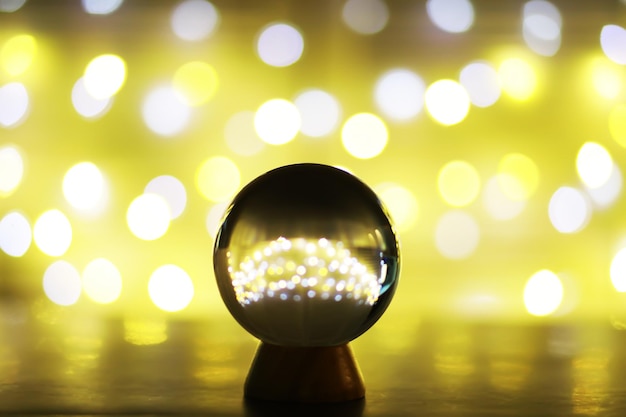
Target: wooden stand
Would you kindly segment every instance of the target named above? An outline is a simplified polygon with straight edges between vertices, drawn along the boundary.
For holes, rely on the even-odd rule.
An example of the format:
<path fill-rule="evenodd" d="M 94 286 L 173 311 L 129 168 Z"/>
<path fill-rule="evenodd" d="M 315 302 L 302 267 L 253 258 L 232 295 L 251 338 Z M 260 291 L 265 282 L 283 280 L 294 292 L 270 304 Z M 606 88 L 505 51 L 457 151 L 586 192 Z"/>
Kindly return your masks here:
<path fill-rule="evenodd" d="M 244 386 L 244 395 L 251 399 L 291 402 L 326 403 L 348 401 L 363 398 L 365 394 L 365 389 L 361 373 L 348 344 L 331 347 L 288 347 L 269 344 L 262 342 L 258 349 Z"/>

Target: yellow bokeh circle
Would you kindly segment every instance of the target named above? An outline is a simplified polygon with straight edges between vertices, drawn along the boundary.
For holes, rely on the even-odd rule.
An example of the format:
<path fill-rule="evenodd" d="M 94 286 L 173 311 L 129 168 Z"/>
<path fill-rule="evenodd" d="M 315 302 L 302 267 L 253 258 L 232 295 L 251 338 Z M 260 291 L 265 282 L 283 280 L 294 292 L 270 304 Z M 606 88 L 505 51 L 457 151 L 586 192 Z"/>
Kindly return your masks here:
<path fill-rule="evenodd" d="M 439 192 L 444 201 L 450 205 L 456 207 L 467 206 L 475 200 L 480 190 L 480 178 L 478 173 L 474 167 L 467 162 L 459 160 L 455 160 L 444 165 L 439 172 L 437 183 Z"/>
<path fill-rule="evenodd" d="M 202 196 L 211 201 L 218 202 L 226 201 L 232 197 L 240 187 L 241 178 L 239 169 L 235 163 L 229 158 L 222 156 L 215 156 L 204 161 L 198 168 L 196 172 L 196 185 L 198 190 Z"/>

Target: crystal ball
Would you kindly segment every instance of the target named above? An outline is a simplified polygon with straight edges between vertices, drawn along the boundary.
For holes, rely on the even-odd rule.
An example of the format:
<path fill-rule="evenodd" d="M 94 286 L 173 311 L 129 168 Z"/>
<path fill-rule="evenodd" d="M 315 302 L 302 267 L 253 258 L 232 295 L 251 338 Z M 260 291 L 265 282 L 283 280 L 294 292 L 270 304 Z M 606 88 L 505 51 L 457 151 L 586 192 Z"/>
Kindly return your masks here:
<path fill-rule="evenodd" d="M 215 276 L 222 299 L 232 315 L 244 329 L 264 342 L 284 346 L 336 346 L 346 343 L 362 334 L 378 320 L 389 305 L 398 282 L 399 268 L 399 245 L 387 212 L 376 194 L 360 180 L 348 172 L 326 165 L 306 163 L 284 166 L 265 173 L 251 182 L 240 191 L 227 209 L 216 239 L 213 254 Z"/>

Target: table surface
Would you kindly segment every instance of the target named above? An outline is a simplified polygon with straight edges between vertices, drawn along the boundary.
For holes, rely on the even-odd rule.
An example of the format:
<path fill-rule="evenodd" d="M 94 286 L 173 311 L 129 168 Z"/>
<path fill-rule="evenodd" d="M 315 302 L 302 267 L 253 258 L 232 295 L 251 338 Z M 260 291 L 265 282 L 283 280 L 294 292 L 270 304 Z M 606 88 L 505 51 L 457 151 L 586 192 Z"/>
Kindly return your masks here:
<path fill-rule="evenodd" d="M 7 415 L 187 415 L 252 416 L 308 415 L 349 416 L 526 416 L 534 415 L 575 416 L 626 416 L 626 333 L 608 325 L 507 325 L 437 322 L 414 318 L 383 320 L 351 344 L 366 382 L 366 400 L 322 406 L 249 402 L 242 398 L 242 388 L 257 342 L 228 317 L 211 321 L 170 322 L 146 320 L 130 322 L 121 320 L 64 315 L 40 320 L 30 314 L 17 314 L 5 308 L 0 315 L 0 414 Z"/>

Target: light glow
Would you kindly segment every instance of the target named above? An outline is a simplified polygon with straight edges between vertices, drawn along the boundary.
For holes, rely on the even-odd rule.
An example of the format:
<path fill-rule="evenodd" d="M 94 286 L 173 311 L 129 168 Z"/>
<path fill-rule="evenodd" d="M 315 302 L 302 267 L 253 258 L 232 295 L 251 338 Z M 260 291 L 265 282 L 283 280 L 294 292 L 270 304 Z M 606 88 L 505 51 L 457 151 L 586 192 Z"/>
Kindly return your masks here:
<path fill-rule="evenodd" d="M 235 163 L 227 157 L 221 156 L 215 156 L 204 161 L 199 167 L 196 173 L 196 186 L 201 195 L 207 199 L 214 202 L 222 202 L 230 199 L 237 191 L 241 184 L 241 177 L 239 169 Z"/>
<path fill-rule="evenodd" d="M 626 48 L 623 46 L 626 45 L 626 30 L 624 27 L 612 24 L 603 26 L 600 36 L 600 44 L 603 51 L 607 58 L 616 63 L 622 65 L 626 65 Z"/>
<path fill-rule="evenodd" d="M 400 121 L 410 120 L 419 114 L 423 107 L 424 103 L 424 97 L 426 86 L 423 80 L 415 73 L 407 69 L 398 68 L 387 71 L 380 77 L 376 83 L 374 93 L 374 97 L 376 105 L 384 115 L 393 120 Z"/>
<path fill-rule="evenodd" d="M 158 268 L 151 274 L 148 286 L 149 297 L 158 308 L 167 312 L 174 312 L 182 310 L 186 308 L 192 300 L 194 295 L 194 288 L 192 280 L 184 270 L 176 265 L 168 264 Z"/>
<path fill-rule="evenodd" d="M 15 127 L 26 118 L 27 113 L 29 109 L 29 95 L 24 85 L 18 82 L 13 82 L 6 84 L 0 88 L 0 126 L 7 127 Z"/>
<path fill-rule="evenodd" d="M 544 0 L 531 0 L 524 5 L 523 14 L 523 37 L 528 47 L 536 53 L 543 56 L 554 56 L 559 49 L 561 44 L 561 33 L 562 17 L 557 7 L 553 4 Z"/>
<path fill-rule="evenodd" d="M 338 126 L 342 111 L 339 103 L 337 99 L 326 91 L 315 89 L 310 89 L 301 93 L 295 98 L 294 102 L 301 116 L 301 124 L 300 131 L 307 136 L 316 138 L 326 136 L 333 132 Z"/>
<path fill-rule="evenodd" d="M 440 29 L 446 32 L 455 33 L 460 33 L 465 32 L 470 29 L 474 22 L 474 9 L 470 0 L 427 0 L 426 5 L 427 14 L 433 23 Z"/>
<path fill-rule="evenodd" d="M 255 129 L 259 137 L 265 142 L 271 145 L 282 145 L 287 143 L 294 139 L 301 127 L 301 116 L 296 106 L 288 100 L 282 99 L 272 99 L 262 104 L 256 112 L 254 122 Z"/>
<path fill-rule="evenodd" d="M 268 65 L 276 67 L 286 67 L 291 65 L 298 61 L 301 57 L 304 49 L 304 40 L 300 32 L 294 27 L 288 24 L 282 23 L 277 23 L 264 28 L 260 34 L 257 41 L 257 52 L 261 60 Z"/>
<path fill-rule="evenodd" d="M 76 209 L 86 211 L 103 208 L 105 193 L 105 180 L 99 168 L 91 162 L 81 162 L 71 167 L 66 173 L 63 180 L 63 194 L 70 205 Z"/>
<path fill-rule="evenodd" d="M 608 180 L 613 170 L 613 159 L 607 150 L 601 145 L 595 142 L 586 142 L 580 149 L 577 155 L 576 164 L 578 174 L 582 182 L 589 188 L 598 188 L 604 185 Z"/>
<path fill-rule="evenodd" d="M 145 98 L 142 107 L 142 113 L 143 119 L 149 129 L 160 136 L 169 137 L 177 135 L 181 132 L 188 126 L 191 116 L 191 112 L 189 107 L 183 100 L 178 92 L 172 86 L 162 86 L 151 90 Z"/>
<path fill-rule="evenodd" d="M 563 233 L 576 233 L 583 229 L 587 224 L 591 216 L 590 204 L 586 197 L 577 189 L 565 186 L 558 189 L 552 196 L 549 203 L 548 212 L 551 223 L 558 232 Z"/>
<path fill-rule="evenodd" d="M 529 157 L 520 153 L 508 153 L 500 161 L 498 165 L 498 179 L 501 188 L 506 195 L 512 200 L 521 201 L 529 199 L 535 192 L 539 184 L 540 178 L 539 170 L 535 162 Z"/>
<path fill-rule="evenodd" d="M 169 205 L 161 195 L 146 193 L 135 198 L 129 205 L 126 215 L 127 224 L 132 234 L 141 239 L 150 241 L 155 240 L 163 236 L 167 231 L 169 227 L 171 217 Z"/>
<path fill-rule="evenodd" d="M 207 102 L 213 97 L 217 90 L 218 86 L 218 75 L 214 68 L 205 62 L 193 61 L 183 65 L 176 70 L 173 79 L 173 85 L 175 89 L 181 96 L 184 102 L 190 106 L 198 106 Z"/>
<path fill-rule="evenodd" d="M 24 162 L 21 154 L 17 147 L 11 145 L 8 145 L 0 147 L 0 197 L 7 197 L 13 193 L 18 187 L 22 180 L 24 173 Z"/>
<path fill-rule="evenodd" d="M 110 14 L 117 10 L 122 4 L 124 0 L 82 0 L 82 4 L 85 11 L 90 14 L 101 15 L 105 15 Z"/>
<path fill-rule="evenodd" d="M 238 155 L 245 156 L 251 156 L 257 154 L 265 147 L 265 143 L 258 135 L 255 129 L 254 121 L 255 117 L 255 112 L 251 111 L 241 111 L 231 116 L 226 123 L 224 130 L 224 134 L 226 143 L 231 150 Z"/>
<path fill-rule="evenodd" d="M 503 91 L 510 97 L 516 100 L 523 101 L 528 100 L 533 94 L 537 85 L 537 77 L 533 68 L 528 62 L 520 58 L 509 58 L 502 62 L 498 69 L 500 81 Z"/>
<path fill-rule="evenodd" d="M 82 274 L 82 286 L 87 296 L 93 301 L 100 304 L 108 304 L 112 303 L 118 299 L 122 290 L 122 278 L 120 273 L 116 266 L 110 260 L 103 258 L 97 258 L 88 263 L 85 267 Z"/>
<path fill-rule="evenodd" d="M 541 270 L 532 275 L 525 284 L 523 297 L 525 306 L 529 314 L 536 316 L 547 316 L 557 311 L 562 302 L 564 292 L 562 282 L 556 274 L 548 270 Z"/>
<path fill-rule="evenodd" d="M 170 24 L 174 34 L 183 40 L 196 42 L 210 37 L 216 30 L 220 21 L 220 14 L 213 4 L 204 0 L 185 0 L 178 4 L 175 8 L 171 16 Z"/>
<path fill-rule="evenodd" d="M 470 257 L 476 250 L 480 241 L 480 228 L 477 222 L 470 214 L 460 210 L 454 210 L 444 213 L 437 222 L 435 230 L 435 245 L 440 254 L 446 258 L 454 260 L 461 260 Z"/>
<path fill-rule="evenodd" d="M 126 64 L 122 58 L 113 54 L 104 54 L 96 57 L 89 62 L 85 70 L 83 78 L 85 87 L 89 94 L 96 99 L 100 100 L 108 98 L 114 95 L 120 90 L 124 83 L 126 78 Z"/>
<path fill-rule="evenodd" d="M 591 63 L 591 74 L 592 84 L 596 92 L 603 98 L 611 100 L 618 97 L 623 87 L 622 74 L 621 69 L 616 67 L 614 63 L 604 58 L 596 58 Z"/>
<path fill-rule="evenodd" d="M 113 101 L 112 97 L 97 99 L 92 96 L 87 90 L 84 83 L 84 79 L 82 77 L 77 80 L 73 87 L 71 97 L 74 108 L 80 115 L 86 118 L 91 119 L 99 117 L 105 114 L 110 108 Z"/>
<path fill-rule="evenodd" d="M 615 254 L 612 260 L 610 267 L 610 275 L 611 281 L 614 287 L 617 291 L 621 293 L 626 292 L 626 248 L 622 248 Z"/>
<path fill-rule="evenodd" d="M 464 120 L 468 113 L 470 108 L 470 99 L 468 94 L 462 85 L 457 82 L 452 80 L 444 79 L 435 82 L 428 87 L 425 93 L 425 103 L 427 111 L 433 119 L 439 123 L 447 126 L 457 124 Z"/>
<path fill-rule="evenodd" d="M 30 223 L 24 215 L 18 212 L 14 211 L 5 215 L 0 221 L 0 249 L 10 256 L 15 257 L 22 257 L 28 250 L 32 242 L 32 235 Z"/>
<path fill-rule="evenodd" d="M 46 270 L 43 277 L 43 286 L 44 292 L 48 299 L 54 303 L 61 306 L 69 306 L 73 305 L 79 300 L 82 289 L 82 285 L 80 275 L 78 271 L 73 265 L 66 261 L 62 260 L 58 260 L 50 265 Z"/>
<path fill-rule="evenodd" d="M 456 207 L 466 206 L 472 203 L 476 198 L 480 190 L 480 178 L 478 173 L 472 165 L 464 161 L 456 160 L 445 164 L 439 171 L 437 183 L 439 192 L 444 201 L 450 205 Z"/>
<path fill-rule="evenodd" d="M 187 201 L 187 194 L 183 183 L 175 177 L 167 175 L 162 175 L 151 180 L 146 186 L 143 193 L 148 193 L 160 195 L 167 203 L 169 207 L 172 220 L 177 218 L 182 214 L 185 209 Z"/>
<path fill-rule="evenodd" d="M 342 127 L 341 134 L 342 143 L 347 152 L 353 156 L 360 159 L 371 159 L 381 154 L 387 144 L 388 138 L 388 131 L 384 122 L 376 115 L 369 113 L 358 113 L 347 119 Z"/>
<path fill-rule="evenodd" d="M 382 31 L 388 23 L 389 15 L 389 11 L 385 2 L 380 0 L 347 0 L 344 4 L 342 11 L 342 17 L 343 21 L 350 29 L 359 34 L 364 35 L 371 35 Z"/>
<path fill-rule="evenodd" d="M 518 216 L 523 211 L 526 206 L 525 200 L 512 198 L 505 190 L 502 184 L 511 184 L 510 178 L 501 179 L 502 174 L 497 174 L 489 179 L 486 184 L 483 191 L 483 205 L 490 216 L 499 221 L 510 220 Z M 517 184 L 517 180 L 512 182 Z"/>
<path fill-rule="evenodd" d="M 13 37 L 6 41 L 0 51 L 0 61 L 5 71 L 11 76 L 17 76 L 22 74 L 29 69 L 34 59 L 37 48 L 37 44 L 35 39 L 32 35 L 22 34 Z"/>
<path fill-rule="evenodd" d="M 35 223 L 33 232 L 35 244 L 41 251 L 47 255 L 56 257 L 64 255 L 71 245 L 72 239 L 72 227 L 66 216 L 60 211 L 56 209 L 52 209 L 41 214 Z"/>
<path fill-rule="evenodd" d="M 467 92 L 469 96 L 471 103 L 478 107 L 488 107 L 496 103 L 500 97 L 501 93 L 501 89 L 497 71 L 487 62 L 477 61 L 465 66 L 460 73 L 460 82 Z"/>

